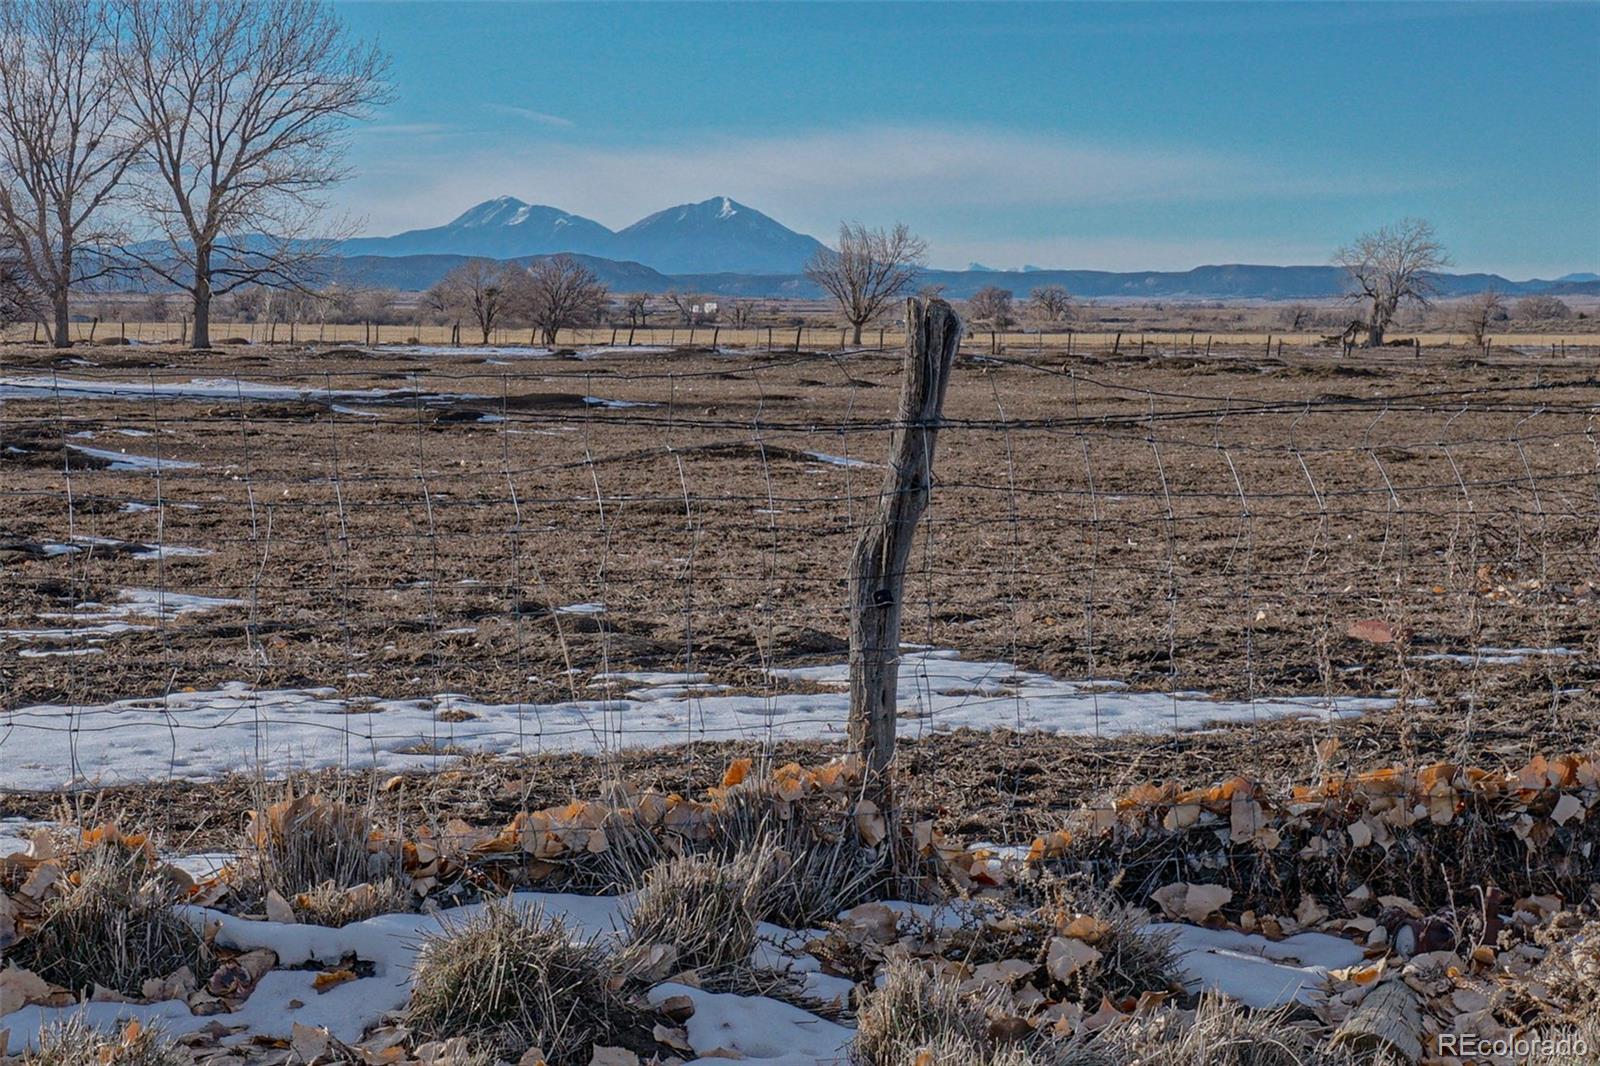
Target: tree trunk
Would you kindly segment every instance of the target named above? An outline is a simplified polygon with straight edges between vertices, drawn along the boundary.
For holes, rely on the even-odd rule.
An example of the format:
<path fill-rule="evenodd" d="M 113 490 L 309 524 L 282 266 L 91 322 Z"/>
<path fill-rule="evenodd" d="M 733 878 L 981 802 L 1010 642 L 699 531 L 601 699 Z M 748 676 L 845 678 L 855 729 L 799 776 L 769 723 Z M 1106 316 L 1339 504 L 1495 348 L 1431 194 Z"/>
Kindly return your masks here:
<path fill-rule="evenodd" d="M 191 348 L 195 350 L 209 349 L 211 345 L 209 334 L 209 316 L 212 294 L 210 275 L 210 248 L 196 248 L 193 294 L 193 331 Z"/>
<path fill-rule="evenodd" d="M 859 346 L 861 342 L 863 323 L 856 322 L 851 324 L 853 325 L 853 331 L 852 344 Z"/>
<path fill-rule="evenodd" d="M 55 293 L 53 299 L 54 324 L 53 329 L 53 346 L 59 349 L 70 348 L 72 344 L 70 332 L 68 293 L 64 288 Z"/>
<path fill-rule="evenodd" d="M 945 300 L 907 300 L 908 341 L 903 364 L 902 392 L 890 444 L 891 465 L 880 493 L 875 519 L 864 529 L 855 546 L 848 571 L 851 609 L 849 664 L 850 696 L 849 733 L 851 747 L 862 759 L 868 787 L 866 792 L 889 820 L 891 809 L 887 770 L 894 754 L 899 645 L 904 578 L 917 524 L 930 498 L 934 452 L 946 388 L 963 330 L 963 323 Z"/>
<path fill-rule="evenodd" d="M 1385 333 L 1393 312 L 1380 301 L 1375 300 L 1367 328 L 1368 334 L 1367 348 L 1380 348 L 1384 342 Z"/>

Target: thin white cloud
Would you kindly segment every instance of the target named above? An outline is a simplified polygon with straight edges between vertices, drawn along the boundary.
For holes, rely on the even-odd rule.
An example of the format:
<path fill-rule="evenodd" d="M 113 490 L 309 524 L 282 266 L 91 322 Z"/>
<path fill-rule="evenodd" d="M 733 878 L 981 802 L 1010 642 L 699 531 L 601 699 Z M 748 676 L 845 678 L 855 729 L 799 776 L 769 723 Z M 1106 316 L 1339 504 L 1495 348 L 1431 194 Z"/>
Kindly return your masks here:
<path fill-rule="evenodd" d="M 519 118 L 538 125 L 560 128 L 569 128 L 575 125 L 572 121 L 564 117 L 519 106 L 492 103 L 483 105 L 489 110 Z"/>

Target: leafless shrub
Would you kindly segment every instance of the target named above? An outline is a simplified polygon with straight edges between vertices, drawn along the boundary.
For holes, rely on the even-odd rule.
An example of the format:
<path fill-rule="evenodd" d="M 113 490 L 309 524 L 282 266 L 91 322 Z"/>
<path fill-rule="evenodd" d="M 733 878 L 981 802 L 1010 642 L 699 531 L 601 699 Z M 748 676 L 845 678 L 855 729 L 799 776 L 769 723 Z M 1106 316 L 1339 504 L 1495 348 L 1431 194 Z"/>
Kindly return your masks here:
<path fill-rule="evenodd" d="M 1574 315 L 1572 308 L 1562 300 L 1552 295 L 1541 294 L 1524 297 L 1516 302 L 1512 309 L 1513 316 L 1519 320 L 1535 322 L 1543 321 L 1558 322 L 1570 320 Z"/>
<path fill-rule="evenodd" d="M 1504 302 L 1498 293 L 1493 289 L 1487 289 L 1465 302 L 1462 312 L 1463 322 L 1475 345 L 1482 347 L 1488 331 L 1493 324 L 1504 321 L 1509 318 Z"/>
<path fill-rule="evenodd" d="M 609 986 L 614 964 L 597 942 L 576 937 L 559 919 L 502 901 L 490 904 L 464 920 L 447 922 L 441 932 L 427 938 L 419 954 L 405 1020 L 416 1033 L 430 1039 L 469 1038 L 492 1049 L 498 1057 L 515 1062 L 528 1048 L 539 1047 L 552 1064 L 575 1062 L 627 1015 L 627 1009 Z"/>
<path fill-rule="evenodd" d="M 21 1055 L 22 1066 L 191 1066 L 193 1060 L 189 1053 L 166 1040 L 158 1029 L 132 1023 L 113 1035 L 89 1026 L 80 1016 L 64 1022 L 41 1029 L 35 1047 Z"/>

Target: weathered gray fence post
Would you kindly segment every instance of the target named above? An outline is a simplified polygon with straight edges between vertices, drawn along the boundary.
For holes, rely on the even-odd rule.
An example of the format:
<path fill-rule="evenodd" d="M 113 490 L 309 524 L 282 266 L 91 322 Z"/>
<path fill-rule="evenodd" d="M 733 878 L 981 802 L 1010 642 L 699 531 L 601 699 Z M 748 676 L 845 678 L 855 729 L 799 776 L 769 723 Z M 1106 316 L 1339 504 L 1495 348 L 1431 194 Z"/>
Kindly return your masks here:
<path fill-rule="evenodd" d="M 876 514 L 860 535 L 850 561 L 848 582 L 851 608 L 849 663 L 850 696 L 849 735 L 852 749 L 860 756 L 866 781 L 865 797 L 879 805 L 893 834 L 888 769 L 894 754 L 899 650 L 904 580 L 917 524 L 930 498 L 935 447 L 948 381 L 964 328 L 960 318 L 945 300 L 907 300 L 907 345 L 904 357 L 902 389 L 890 442 L 890 466 L 879 496 Z"/>

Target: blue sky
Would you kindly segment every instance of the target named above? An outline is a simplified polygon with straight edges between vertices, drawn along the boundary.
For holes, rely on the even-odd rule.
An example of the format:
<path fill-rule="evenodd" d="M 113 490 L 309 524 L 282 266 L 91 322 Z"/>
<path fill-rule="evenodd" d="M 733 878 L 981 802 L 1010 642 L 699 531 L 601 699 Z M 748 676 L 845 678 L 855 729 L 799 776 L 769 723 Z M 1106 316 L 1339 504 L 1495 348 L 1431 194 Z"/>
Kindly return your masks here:
<path fill-rule="evenodd" d="M 1461 270 L 1491 270 L 1522 278 L 1600 269 L 1600 4 L 1091 4 L 402 4 L 367 2 L 339 6 L 352 28 L 378 38 L 393 58 L 394 101 L 352 135 L 349 162 L 356 175 L 334 198 L 375 234 L 440 224 L 474 203 L 501 194 L 561 207 L 617 228 L 667 205 L 725 194 L 827 240 L 843 217 L 879 224 L 902 219 L 929 239 L 933 264 L 1175 270 L 1213 262 L 1320 263 L 1353 234 L 1407 214 L 1432 219 Z"/>

